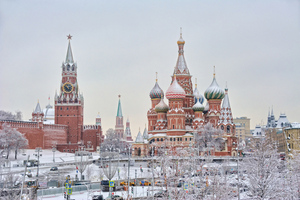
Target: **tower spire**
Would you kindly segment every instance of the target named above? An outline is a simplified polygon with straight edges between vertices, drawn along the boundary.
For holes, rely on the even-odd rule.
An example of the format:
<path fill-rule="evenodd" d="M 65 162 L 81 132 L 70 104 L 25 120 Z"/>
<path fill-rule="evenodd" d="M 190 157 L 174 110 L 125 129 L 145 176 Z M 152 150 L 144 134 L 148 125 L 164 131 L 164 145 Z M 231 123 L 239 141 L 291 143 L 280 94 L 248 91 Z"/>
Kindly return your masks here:
<path fill-rule="evenodd" d="M 188 70 L 186 62 L 184 56 L 184 51 L 183 49 L 185 42 L 182 37 L 182 28 L 180 28 L 180 37 L 178 41 L 177 40 L 178 48 L 179 48 L 178 53 L 179 53 L 178 56 L 177 62 L 174 70 L 174 74 L 180 74 L 189 75 L 189 70 Z"/>
<path fill-rule="evenodd" d="M 117 116 L 118 117 L 124 117 L 122 115 L 121 102 L 120 101 L 121 95 L 118 95 L 119 99 L 118 105 Z"/>
<path fill-rule="evenodd" d="M 156 73 L 156 83 L 158 81 L 157 74 L 158 76 L 158 72 L 154 72 Z"/>
<path fill-rule="evenodd" d="M 213 66 L 214 69 L 213 78 L 215 78 L 215 66 Z"/>
<path fill-rule="evenodd" d="M 73 36 L 71 36 L 70 33 L 67 37 L 68 41 L 69 40 L 67 52 L 65 63 L 74 63 L 72 52 L 71 47 L 70 40 L 71 40 Z"/>

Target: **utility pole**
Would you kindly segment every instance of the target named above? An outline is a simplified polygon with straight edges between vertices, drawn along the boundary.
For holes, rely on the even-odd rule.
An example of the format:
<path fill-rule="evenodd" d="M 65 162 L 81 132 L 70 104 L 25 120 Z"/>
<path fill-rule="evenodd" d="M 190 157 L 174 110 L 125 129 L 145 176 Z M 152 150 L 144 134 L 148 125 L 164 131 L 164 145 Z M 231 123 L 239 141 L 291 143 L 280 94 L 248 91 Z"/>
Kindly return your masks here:
<path fill-rule="evenodd" d="M 20 200 L 22 199 L 23 188 L 26 174 L 27 170 L 27 166 L 30 156 L 31 155 L 28 155 L 26 164 L 25 165 L 25 169 L 23 178 L 22 183 L 21 191 L 20 196 Z"/>
<path fill-rule="evenodd" d="M 37 173 L 36 177 L 40 176 L 39 175 L 39 163 L 40 165 L 39 160 L 40 156 L 41 156 L 43 155 L 39 153 L 42 152 L 42 148 L 41 147 L 37 147 L 35 150 L 35 152 L 36 152 L 38 153 L 34 155 L 38 157 L 37 169 Z"/>
<path fill-rule="evenodd" d="M 53 161 L 55 164 L 55 153 L 56 149 L 55 145 L 52 146 L 53 157 Z"/>

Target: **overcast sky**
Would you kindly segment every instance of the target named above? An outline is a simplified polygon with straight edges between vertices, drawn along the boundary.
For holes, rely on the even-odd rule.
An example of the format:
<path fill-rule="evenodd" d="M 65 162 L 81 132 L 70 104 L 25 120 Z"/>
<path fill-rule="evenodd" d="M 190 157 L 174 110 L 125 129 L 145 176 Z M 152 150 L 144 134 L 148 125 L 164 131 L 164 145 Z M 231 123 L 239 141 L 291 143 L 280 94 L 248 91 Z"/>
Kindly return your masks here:
<path fill-rule="evenodd" d="M 155 82 L 155 72 L 158 72 L 159 85 L 165 92 L 170 84 L 171 78 L 178 54 L 177 40 L 180 34 L 180 26 L 183 30 L 183 37 L 186 42 L 184 49 L 186 61 L 194 82 L 198 79 L 198 90 L 203 94 L 211 83 L 213 75 L 213 66 L 216 65 L 216 76 L 218 84 L 224 88 L 227 82 L 231 107 L 234 117 L 246 116 L 251 118 L 251 128 L 258 124 L 266 122 L 269 107 L 273 105 L 275 117 L 279 117 L 280 112 L 285 112 L 290 122 L 300 121 L 300 91 L 299 86 L 300 64 L 300 4 L 298 0 L 278 0 L 212 1 L 189 0 L 181 1 L 172 0 L 156 1 L 102 1 L 98 0 L 80 1 L 73 0 L 65 1 L 60 0 L 38 1 L 0 0 L 0 110 L 12 111 L 21 110 L 25 121 L 30 118 L 38 100 L 43 108 L 47 105 L 49 94 L 53 106 L 55 90 L 59 90 L 61 79 L 61 65 L 66 55 L 68 41 L 66 35 L 72 34 L 71 44 L 74 58 L 78 65 L 78 82 L 85 99 L 84 112 L 84 124 L 94 124 L 96 115 L 100 112 L 104 132 L 109 128 L 114 128 L 118 97 L 120 93 L 125 126 L 126 118 L 130 118 L 132 135 L 136 136 L 140 126 L 142 131 L 147 121 L 146 113 L 151 104 L 149 93 Z"/>

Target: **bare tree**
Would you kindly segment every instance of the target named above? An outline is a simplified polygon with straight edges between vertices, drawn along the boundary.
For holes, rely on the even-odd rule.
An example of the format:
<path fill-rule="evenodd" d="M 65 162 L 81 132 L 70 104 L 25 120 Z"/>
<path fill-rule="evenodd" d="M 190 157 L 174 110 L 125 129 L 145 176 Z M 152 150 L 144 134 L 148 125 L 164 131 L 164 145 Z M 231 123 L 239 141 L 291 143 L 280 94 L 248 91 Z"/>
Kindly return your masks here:
<path fill-rule="evenodd" d="M 6 152 L 7 153 L 6 158 L 8 159 L 10 151 L 14 149 L 15 153 L 15 159 L 17 159 L 17 155 L 20 149 L 24 148 L 28 145 L 28 141 L 24 136 L 24 135 L 15 129 L 10 127 L 9 125 L 5 123 L 2 128 L 3 128 L 0 132 L 0 148 L 4 149 Z"/>
<path fill-rule="evenodd" d="M 11 112 L 7 112 L 7 111 L 0 110 L 0 120 L 14 120 L 21 121 L 22 119 L 22 112 L 20 111 L 16 111 L 16 114 L 12 114 Z"/>
<path fill-rule="evenodd" d="M 119 148 L 119 150 L 121 146 L 120 139 L 116 133 L 115 133 L 114 129 L 111 128 L 106 131 L 106 135 L 104 140 L 101 146 L 102 150 L 103 151 L 109 147 L 113 146 L 114 149 Z"/>
<path fill-rule="evenodd" d="M 250 194 L 252 198 L 261 200 L 262 199 L 277 199 L 283 194 L 280 190 L 280 184 L 279 184 L 282 180 L 280 177 L 279 169 L 281 165 L 280 160 L 277 155 L 277 147 L 269 140 L 265 138 L 259 139 L 255 139 L 253 138 L 248 146 L 248 151 L 251 152 L 251 156 L 245 157 L 241 163 L 241 169 L 247 173 L 248 178 L 245 183 L 248 185 Z"/>
<path fill-rule="evenodd" d="M 225 143 L 222 136 L 223 132 L 221 129 L 214 128 L 211 123 L 207 123 L 195 133 L 195 142 L 196 146 L 199 150 L 200 151 L 205 152 L 205 153 L 210 155 L 212 152 L 213 151 L 221 151 L 225 149 Z"/>

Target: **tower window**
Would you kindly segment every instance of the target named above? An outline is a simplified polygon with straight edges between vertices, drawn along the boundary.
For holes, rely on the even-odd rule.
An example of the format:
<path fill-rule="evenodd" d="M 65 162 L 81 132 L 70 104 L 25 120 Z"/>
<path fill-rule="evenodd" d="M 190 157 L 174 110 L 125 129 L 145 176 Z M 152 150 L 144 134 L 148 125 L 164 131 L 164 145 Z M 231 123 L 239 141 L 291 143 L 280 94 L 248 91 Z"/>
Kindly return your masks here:
<path fill-rule="evenodd" d="M 170 138 L 170 141 L 172 141 L 172 138 Z"/>
<path fill-rule="evenodd" d="M 68 106 L 67 109 L 68 110 L 69 110 Z"/>
<path fill-rule="evenodd" d="M 187 141 L 187 138 L 185 138 L 185 141 Z"/>
<path fill-rule="evenodd" d="M 62 107 L 60 107 L 60 110 L 62 110 Z"/>
<path fill-rule="evenodd" d="M 157 138 L 157 141 L 159 141 L 159 138 Z"/>

